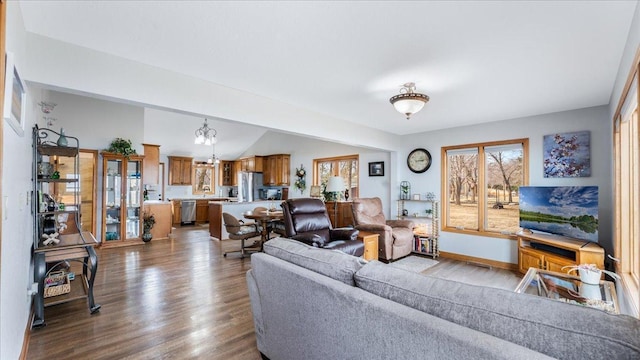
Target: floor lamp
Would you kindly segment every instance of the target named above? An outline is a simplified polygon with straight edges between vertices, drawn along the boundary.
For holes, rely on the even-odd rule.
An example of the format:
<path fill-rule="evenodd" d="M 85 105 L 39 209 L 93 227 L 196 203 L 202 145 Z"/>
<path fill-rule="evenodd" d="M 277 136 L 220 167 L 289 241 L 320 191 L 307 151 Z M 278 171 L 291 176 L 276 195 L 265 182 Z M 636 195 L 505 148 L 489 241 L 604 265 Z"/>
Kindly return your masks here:
<path fill-rule="evenodd" d="M 334 223 L 335 221 L 334 227 L 337 227 L 338 220 L 337 217 L 337 207 L 338 193 L 342 192 L 345 188 L 344 181 L 340 176 L 334 176 L 329 178 L 325 191 L 335 194 L 334 201 Z"/>

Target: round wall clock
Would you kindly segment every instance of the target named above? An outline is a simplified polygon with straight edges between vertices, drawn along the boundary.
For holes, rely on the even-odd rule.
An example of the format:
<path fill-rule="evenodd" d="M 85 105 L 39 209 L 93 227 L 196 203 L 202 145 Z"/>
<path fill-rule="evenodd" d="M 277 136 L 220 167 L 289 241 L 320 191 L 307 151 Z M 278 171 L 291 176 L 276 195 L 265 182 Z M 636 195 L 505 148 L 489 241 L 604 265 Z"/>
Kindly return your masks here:
<path fill-rule="evenodd" d="M 429 169 L 432 160 L 431 155 L 427 150 L 422 148 L 418 148 L 411 151 L 407 158 L 407 164 L 410 170 L 415 173 L 422 173 Z"/>

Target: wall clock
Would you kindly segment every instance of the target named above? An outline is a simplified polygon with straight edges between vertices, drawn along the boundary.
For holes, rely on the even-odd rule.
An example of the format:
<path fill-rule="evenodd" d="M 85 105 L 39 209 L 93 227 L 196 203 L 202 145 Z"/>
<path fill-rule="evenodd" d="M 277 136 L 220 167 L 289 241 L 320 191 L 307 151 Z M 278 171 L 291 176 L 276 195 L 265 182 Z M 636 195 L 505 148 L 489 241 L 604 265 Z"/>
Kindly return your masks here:
<path fill-rule="evenodd" d="M 432 160 L 431 155 L 427 150 L 422 148 L 418 148 L 411 151 L 407 158 L 407 164 L 410 170 L 415 173 L 422 173 L 429 169 Z"/>

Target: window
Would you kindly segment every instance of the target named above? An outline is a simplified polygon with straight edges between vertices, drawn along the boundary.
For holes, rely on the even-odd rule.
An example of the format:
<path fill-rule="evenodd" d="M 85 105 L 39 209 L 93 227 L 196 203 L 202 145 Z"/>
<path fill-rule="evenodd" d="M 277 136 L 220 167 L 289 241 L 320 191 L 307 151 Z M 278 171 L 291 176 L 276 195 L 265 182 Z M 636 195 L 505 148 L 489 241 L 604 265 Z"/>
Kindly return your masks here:
<path fill-rule="evenodd" d="M 323 192 L 328 180 L 332 176 L 339 176 L 343 178 L 346 188 L 348 188 L 350 197 L 354 198 L 359 196 L 359 173 L 358 169 L 359 157 L 358 155 L 351 155 L 347 156 L 318 159 L 314 159 L 313 178 L 313 185 L 320 185 Z"/>
<path fill-rule="evenodd" d="M 442 194 L 448 198 L 443 199 L 444 230 L 477 234 L 490 233 L 493 237 L 497 233 L 506 236 L 519 231 L 518 194 L 519 187 L 528 183 L 527 171 L 528 155 L 528 138 L 488 143 L 443 147 Z"/>
<path fill-rule="evenodd" d="M 614 254 L 618 261 L 615 266 L 615 270 L 622 278 L 622 283 L 631 300 L 632 310 L 637 317 L 640 313 L 640 128 L 638 110 L 638 96 L 639 92 L 638 77 L 638 71 L 640 67 L 640 49 L 636 56 L 633 68 L 614 117 L 615 206 Z"/>

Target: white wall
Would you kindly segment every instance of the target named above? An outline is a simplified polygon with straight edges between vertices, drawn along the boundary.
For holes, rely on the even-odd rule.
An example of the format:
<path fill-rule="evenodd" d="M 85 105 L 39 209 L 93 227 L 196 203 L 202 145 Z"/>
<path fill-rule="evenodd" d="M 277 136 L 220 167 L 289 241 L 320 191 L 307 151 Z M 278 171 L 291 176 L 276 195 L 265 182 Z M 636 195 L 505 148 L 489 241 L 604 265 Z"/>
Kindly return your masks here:
<path fill-rule="evenodd" d="M 441 199 L 441 147 L 520 138 L 529 138 L 529 184 L 546 186 L 565 185 L 599 185 L 599 197 L 600 243 L 610 254 L 611 250 L 612 217 L 611 149 L 612 145 L 607 106 L 596 107 L 490 123 L 482 125 L 456 128 L 407 136 L 404 142 L 405 146 L 400 152 L 400 159 L 405 159 L 409 152 L 416 147 L 423 147 L 431 152 L 433 159 L 432 166 L 425 174 L 412 174 L 405 165 L 400 165 L 400 180 L 408 180 L 412 186 L 412 193 L 434 192 Z M 583 130 L 591 130 L 591 158 L 592 176 L 583 178 L 543 178 L 542 141 L 545 135 Z M 515 241 L 498 238 L 481 237 L 441 231 L 440 250 L 449 252 L 510 263 L 517 263 L 517 245 Z M 391 184 L 394 190 L 400 184 Z"/>
<path fill-rule="evenodd" d="M 21 137 L 5 122 L 3 127 L 2 158 L 3 173 L 2 184 L 3 195 L 2 204 L 3 208 L 1 253 L 0 292 L 0 359 L 18 359 L 21 351 L 24 333 L 29 321 L 31 298 L 27 294 L 27 290 L 33 281 L 33 272 L 31 262 L 31 251 L 33 231 L 30 196 L 32 188 L 31 176 L 32 162 L 32 139 L 31 135 L 37 94 L 33 93 L 32 88 L 28 86 L 26 116 L 24 127 L 24 133 Z M 18 2 L 7 2 L 7 34 L 6 39 L 7 51 L 13 53 L 16 66 L 23 75 L 27 70 L 24 27 Z"/>
<path fill-rule="evenodd" d="M 138 106 L 92 98 L 54 91 L 43 90 L 40 100 L 49 101 L 57 104 L 53 111 L 46 116 L 56 119 L 51 127 L 52 130 L 59 131 L 63 127 L 66 135 L 78 138 L 80 148 L 102 151 L 106 150 L 114 139 L 118 137 L 131 140 L 133 147 L 139 155 L 143 153 L 144 125 L 144 109 Z M 103 168 L 101 155 L 99 156 L 97 167 L 98 171 L 96 182 L 97 189 L 102 189 Z M 98 190 L 96 202 L 96 219 L 102 219 L 102 194 Z M 36 118 L 39 127 L 47 127 L 43 115 L 39 110 Z M 96 239 L 100 240 L 102 236 L 102 223 L 98 221 L 96 229 Z"/>

